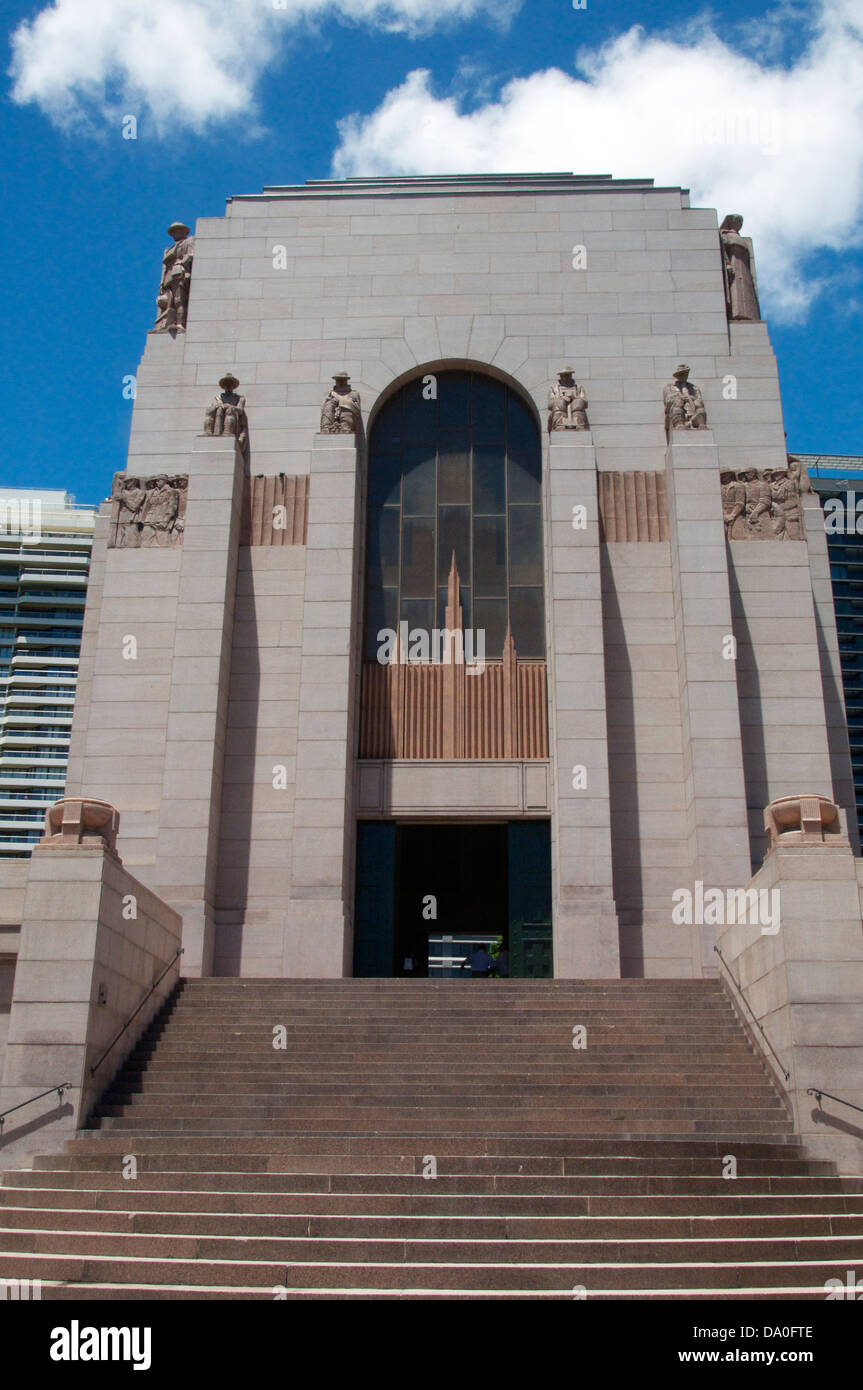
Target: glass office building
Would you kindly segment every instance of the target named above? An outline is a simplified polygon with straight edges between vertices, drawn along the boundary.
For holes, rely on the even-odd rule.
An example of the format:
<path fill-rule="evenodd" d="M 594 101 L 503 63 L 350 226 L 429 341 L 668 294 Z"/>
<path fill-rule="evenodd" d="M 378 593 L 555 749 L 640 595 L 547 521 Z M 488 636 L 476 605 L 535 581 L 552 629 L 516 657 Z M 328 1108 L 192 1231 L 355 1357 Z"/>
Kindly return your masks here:
<path fill-rule="evenodd" d="M 795 454 L 808 472 L 813 490 L 818 495 L 825 513 L 825 522 L 846 708 L 858 820 L 863 826 L 863 457 L 808 454 Z"/>
<path fill-rule="evenodd" d="M 80 506 L 62 490 L 0 489 L 0 857 L 25 858 L 42 833 L 46 808 L 64 794 L 69 742 L 78 670 L 79 652 L 96 508 Z"/>

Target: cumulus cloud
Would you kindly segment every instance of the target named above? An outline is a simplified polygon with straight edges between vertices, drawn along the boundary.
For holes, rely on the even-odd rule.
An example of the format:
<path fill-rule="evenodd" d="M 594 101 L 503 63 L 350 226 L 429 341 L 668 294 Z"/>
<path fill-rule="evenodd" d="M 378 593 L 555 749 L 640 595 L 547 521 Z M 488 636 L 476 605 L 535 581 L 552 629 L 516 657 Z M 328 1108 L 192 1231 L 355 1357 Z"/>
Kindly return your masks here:
<path fill-rule="evenodd" d="M 575 76 L 554 67 L 509 82 L 492 98 L 467 109 L 459 96 L 434 94 L 430 72 L 417 69 L 371 113 L 342 120 L 333 171 L 336 176 L 563 170 L 654 178 L 657 183 L 690 187 L 692 204 L 745 213 L 745 232 L 755 236 L 760 282 L 774 316 L 800 319 L 821 287 L 804 266 L 805 258 L 822 247 L 839 252 L 860 244 L 863 203 L 863 0 L 829 0 L 808 14 L 806 35 L 797 32 L 794 58 L 776 63 L 777 25 L 768 52 L 753 57 L 750 33 L 745 51 L 734 48 L 706 22 L 693 26 L 683 38 L 649 35 L 637 26 L 596 51 L 579 51 Z"/>
<path fill-rule="evenodd" d="M 112 118 L 119 108 L 148 112 L 162 132 L 173 122 L 199 130 L 214 122 L 252 111 L 255 86 L 264 69 L 276 59 L 286 38 L 317 21 L 363 24 L 383 30 L 417 36 L 439 26 L 484 14 L 497 24 L 508 21 L 521 0 L 348 0 L 100 0 L 55 0 L 31 21 L 23 21 L 12 34 L 12 99 L 22 104 L 35 101 L 57 123 L 68 125 L 100 115 Z"/>

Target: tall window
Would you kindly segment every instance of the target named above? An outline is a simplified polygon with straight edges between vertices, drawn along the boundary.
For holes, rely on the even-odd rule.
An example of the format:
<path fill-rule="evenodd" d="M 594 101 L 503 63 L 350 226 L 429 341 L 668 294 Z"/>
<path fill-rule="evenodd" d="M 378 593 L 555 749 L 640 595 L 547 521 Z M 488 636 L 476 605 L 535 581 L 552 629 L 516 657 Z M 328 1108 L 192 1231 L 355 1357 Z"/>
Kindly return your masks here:
<path fill-rule="evenodd" d="M 448 577 L 454 553 L 460 580 L 464 626 L 485 631 L 486 659 L 500 660 L 509 624 L 519 659 L 537 661 L 545 658 L 541 498 L 541 447 L 537 426 L 526 404 L 503 383 L 475 373 L 442 370 L 424 388 L 422 376 L 404 386 L 382 409 L 371 432 L 369 460 L 364 659 L 375 660 L 380 629 L 397 629 L 400 621 L 427 631 L 444 627 Z"/>

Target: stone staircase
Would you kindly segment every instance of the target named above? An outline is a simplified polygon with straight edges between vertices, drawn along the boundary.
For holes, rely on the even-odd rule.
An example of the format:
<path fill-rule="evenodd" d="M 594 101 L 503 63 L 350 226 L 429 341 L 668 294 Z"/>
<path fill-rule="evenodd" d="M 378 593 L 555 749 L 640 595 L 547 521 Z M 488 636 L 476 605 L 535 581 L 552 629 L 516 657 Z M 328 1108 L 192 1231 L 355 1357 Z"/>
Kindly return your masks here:
<path fill-rule="evenodd" d="M 41 1279 L 44 1299 L 505 1298 L 707 1298 L 824 1299 L 827 1278 L 863 1277 L 863 1179 L 838 1177 L 830 1165 L 806 1160 L 778 1094 L 716 981 L 245 980 L 207 979 L 183 982 L 104 1096 L 92 1123 L 58 1154 L 5 1174 L 0 1189 L 0 1278 Z M 586 1027 L 586 1048 L 573 1048 L 575 1026 Z M 286 1028 L 286 1048 L 273 1048 L 275 1027 Z M 736 1158 L 737 1178 L 723 1177 L 729 1154 Z"/>

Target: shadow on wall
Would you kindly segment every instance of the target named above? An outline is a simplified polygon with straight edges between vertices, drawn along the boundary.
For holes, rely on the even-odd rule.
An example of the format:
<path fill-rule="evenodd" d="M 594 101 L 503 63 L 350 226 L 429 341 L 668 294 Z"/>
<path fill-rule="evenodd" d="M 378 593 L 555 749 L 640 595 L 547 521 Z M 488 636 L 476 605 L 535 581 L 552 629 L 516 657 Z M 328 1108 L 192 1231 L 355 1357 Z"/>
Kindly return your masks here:
<path fill-rule="evenodd" d="M 812 1107 L 809 1117 L 814 1124 L 851 1137 L 863 1141 L 863 1125 L 855 1124 L 844 1120 L 840 1116 L 825 1110 L 817 1104 Z"/>
<path fill-rule="evenodd" d="M 638 824 L 639 803 L 636 764 L 635 712 L 631 664 L 625 643 L 607 643 L 605 650 L 606 708 L 618 710 L 618 722 L 607 726 L 613 892 L 620 926 L 621 975 L 641 978 L 644 974 L 643 913 L 644 909 L 642 857 Z M 603 618 L 606 622 L 613 621 L 622 629 L 623 617 L 606 548 L 600 545 L 600 564 Z"/>
<path fill-rule="evenodd" d="M 860 854 L 860 833 L 856 808 L 855 790 L 852 775 L 843 688 L 837 684 L 832 668 L 819 607 L 815 605 L 814 610 L 822 688 L 828 721 L 827 733 L 833 800 L 846 810 L 849 841 L 856 856 Z M 837 717 L 837 723 L 830 722 L 833 712 Z"/>
<path fill-rule="evenodd" d="M 231 672 L 225 738 L 215 924 L 214 975 L 239 977 L 242 966 L 244 926 L 249 905 L 250 865 L 256 785 L 254 780 L 255 756 L 260 720 L 261 679 L 260 643 L 255 598 L 255 584 L 251 546 L 239 546 L 235 624 L 231 656 Z M 244 634 L 242 648 L 237 644 L 238 628 Z"/>
<path fill-rule="evenodd" d="M 7 1116 L 4 1131 L 0 1136 L 0 1151 L 14 1144 L 19 1151 L 23 1141 L 50 1126 L 54 1126 L 58 1120 L 73 1116 L 75 1107 L 66 1100 L 28 1120 L 23 1119 L 18 1115 Z M 46 1103 L 50 1103 L 50 1097 L 46 1097 Z M 7 1128 L 14 1119 L 14 1124 Z"/>
<path fill-rule="evenodd" d="M 734 565 L 729 553 L 728 575 L 733 629 L 737 644 L 735 667 L 738 707 L 740 714 L 741 737 L 752 872 L 758 872 L 768 848 L 766 833 L 763 826 L 763 809 L 770 800 L 761 694 L 761 685 L 745 609 Z M 751 708 L 758 713 L 754 722 L 743 713 Z"/>

